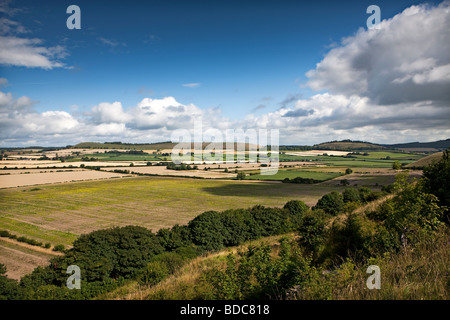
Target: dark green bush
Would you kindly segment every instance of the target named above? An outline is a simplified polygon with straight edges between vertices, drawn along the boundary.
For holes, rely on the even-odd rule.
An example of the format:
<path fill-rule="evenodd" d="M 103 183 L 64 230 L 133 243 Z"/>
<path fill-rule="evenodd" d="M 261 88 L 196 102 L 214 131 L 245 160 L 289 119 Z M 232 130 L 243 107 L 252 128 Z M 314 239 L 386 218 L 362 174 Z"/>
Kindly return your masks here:
<path fill-rule="evenodd" d="M 58 244 L 59 245 L 55 245 L 53 249 L 53 251 L 58 251 L 63 252 L 65 249 L 64 245 Z"/>
<path fill-rule="evenodd" d="M 298 229 L 298 233 L 300 237 L 299 242 L 302 246 L 306 248 L 312 252 L 316 251 L 323 242 L 325 235 L 326 216 L 321 208 L 313 211 L 310 211 L 304 215 L 301 225 Z"/>
<path fill-rule="evenodd" d="M 354 188 L 346 188 L 343 192 L 342 194 L 344 203 L 351 202 L 361 202 L 361 198 L 358 189 Z"/>
<path fill-rule="evenodd" d="M 303 216 L 309 209 L 309 208 L 303 201 L 297 200 L 291 200 L 286 203 L 283 208 L 289 211 L 292 215 L 296 216 L 301 220 Z"/>
<path fill-rule="evenodd" d="M 225 238 L 224 234 L 225 232 L 222 220 L 219 213 L 215 211 L 209 211 L 203 213 L 195 218 L 189 222 L 188 226 L 191 231 L 192 237 L 193 242 L 197 245 L 204 247 L 207 251 L 213 251 L 222 249 L 224 244 Z"/>
<path fill-rule="evenodd" d="M 450 208 L 450 149 L 447 149 L 443 154 L 442 158 L 438 161 L 433 162 L 429 165 L 424 167 L 423 172 L 423 188 L 424 192 L 430 193 L 436 196 L 439 200 L 439 205 L 444 207 Z M 447 223 L 450 223 L 449 209 L 442 217 L 442 220 Z"/>
<path fill-rule="evenodd" d="M 336 215 L 344 211 L 344 202 L 342 194 L 336 191 L 332 191 L 331 193 L 326 194 L 321 198 L 318 201 L 316 205 L 313 209 L 315 210 L 317 209 L 321 209 L 328 213 L 332 215 Z"/>

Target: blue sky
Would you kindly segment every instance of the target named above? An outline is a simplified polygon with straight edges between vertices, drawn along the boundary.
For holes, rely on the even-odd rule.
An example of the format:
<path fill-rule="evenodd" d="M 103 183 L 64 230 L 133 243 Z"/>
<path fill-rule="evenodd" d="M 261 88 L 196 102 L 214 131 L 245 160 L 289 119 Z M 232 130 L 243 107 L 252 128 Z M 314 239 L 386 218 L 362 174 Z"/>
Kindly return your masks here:
<path fill-rule="evenodd" d="M 366 30 L 367 7 L 373 3 L 381 7 L 381 19 L 388 20 L 412 5 L 424 3 L 420 1 L 226 1 L 81 1 L 29 1 L 13 0 L 5 2 L 1 13 L 4 20 L 2 34 L 9 39 L 39 39 L 37 43 L 29 44 L 25 49 L 45 48 L 44 56 L 52 66 L 32 66 L 6 58 L 0 61 L 0 78 L 5 79 L 1 90 L 15 101 L 21 97 L 28 97 L 32 111 L 39 115 L 48 111 L 64 111 L 85 128 L 90 124 L 102 124 L 92 120 L 93 109 L 101 103 L 121 102 L 121 111 L 127 112 L 135 107 L 146 98 L 157 99 L 172 97 L 181 105 L 192 105 L 201 110 L 213 110 L 234 126 L 250 127 L 247 117 L 258 118 L 260 123 L 280 110 L 295 111 L 301 105 L 312 101 L 317 94 L 343 95 L 350 99 L 353 94 L 332 83 L 324 86 L 308 83 L 313 77 L 306 75 L 337 48 L 346 46 L 341 39 L 355 36 L 360 29 Z M 24 135 L 0 134 L 0 145 L 23 144 L 34 142 L 68 144 L 77 142 L 81 138 L 98 140 L 116 137 L 135 142 L 143 139 L 156 140 L 165 136 L 161 133 L 130 134 L 137 126 L 123 121 L 123 130 L 96 136 L 66 136 L 67 143 L 63 142 L 60 132 L 54 131 L 54 137 L 30 131 L 29 139 Z M 309 144 L 335 137 L 368 138 L 372 137 L 366 124 L 360 136 L 349 137 L 360 131 L 341 132 L 338 125 L 332 126 L 335 133 L 308 139 L 300 131 L 295 139 L 287 131 L 283 143 Z M 81 9 L 81 30 L 68 30 L 66 26 L 66 7 L 76 3 Z M 445 67 L 448 56 L 436 58 L 434 50 L 429 57 L 412 57 L 418 61 L 435 61 L 431 68 Z M 398 133 L 391 136 L 408 141 L 421 136 L 416 132 L 410 131 L 411 136 L 398 137 Z M 378 133 L 374 142 L 385 142 L 392 139 L 390 135 Z M 373 104 L 378 102 L 370 93 L 357 92 L 359 97 L 368 97 Z M 430 133 L 424 140 L 438 138 L 447 134 Z M 429 2 L 431 7 L 437 6 L 441 1 Z M 120 123 L 111 121 L 103 125 Z"/>

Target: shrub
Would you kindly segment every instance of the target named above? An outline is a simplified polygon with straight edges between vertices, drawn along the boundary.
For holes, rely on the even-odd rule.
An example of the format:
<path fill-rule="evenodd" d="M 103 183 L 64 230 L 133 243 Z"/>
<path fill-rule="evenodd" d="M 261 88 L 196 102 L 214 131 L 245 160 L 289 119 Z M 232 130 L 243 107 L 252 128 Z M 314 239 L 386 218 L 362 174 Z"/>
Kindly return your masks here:
<path fill-rule="evenodd" d="M 191 244 L 191 233 L 190 229 L 186 226 L 180 226 L 176 223 L 171 229 L 165 228 L 160 229 L 157 233 L 157 236 L 160 243 L 167 251 L 171 251 L 176 249 L 180 247 L 187 246 Z"/>
<path fill-rule="evenodd" d="M 402 168 L 402 164 L 397 160 L 393 162 L 392 165 L 392 169 L 396 170 L 400 170 Z"/>
<path fill-rule="evenodd" d="M 423 172 L 423 188 L 424 192 L 430 193 L 436 196 L 439 200 L 439 204 L 442 206 L 450 207 L 450 183 L 449 185 L 450 177 L 450 149 L 447 149 L 443 154 L 441 160 L 432 162 L 430 165 L 424 167 Z M 450 223 L 449 210 L 443 217 L 445 222 Z"/>
<path fill-rule="evenodd" d="M 291 214 L 296 215 L 303 216 L 309 209 L 309 208 L 303 201 L 299 200 L 290 200 L 285 204 L 283 208 L 289 211 Z"/>
<path fill-rule="evenodd" d="M 161 281 L 169 275 L 169 271 L 165 263 L 161 261 L 154 261 L 147 264 L 146 268 L 139 272 L 138 278 L 138 282 L 141 284 L 149 285 L 153 285 Z"/>
<path fill-rule="evenodd" d="M 310 251 L 314 252 L 317 250 L 324 240 L 326 220 L 322 210 L 314 210 L 309 212 L 304 215 L 302 222 L 298 230 L 300 236 L 299 243 Z"/>
<path fill-rule="evenodd" d="M 303 201 L 297 200 L 290 200 L 292 201 L 288 201 L 284 206 L 283 209 L 287 210 L 294 218 L 294 223 L 300 224 L 302 220 L 305 213 L 310 209 Z"/>
<path fill-rule="evenodd" d="M 55 245 L 53 248 L 53 251 L 57 251 L 64 252 L 65 248 L 64 245 L 60 244 L 57 244 L 59 245 Z"/>
<path fill-rule="evenodd" d="M 73 248 L 67 251 L 65 256 L 56 258 L 52 267 L 58 276 L 57 283 L 65 283 L 64 272 L 68 265 L 75 264 L 79 266 L 83 271 L 81 278 L 89 282 L 104 281 L 109 279 L 130 278 L 137 271 L 145 267 L 151 260 L 156 255 L 164 251 L 155 234 L 143 227 L 135 226 L 128 226 L 124 227 L 116 227 L 108 229 L 99 230 L 80 236 L 73 244 Z"/>
<path fill-rule="evenodd" d="M 327 246 L 331 247 L 332 255 L 344 258 L 350 255 L 358 257 L 362 257 L 369 256 L 371 252 L 370 249 L 372 237 L 374 235 L 376 223 L 368 219 L 365 215 L 351 213 L 346 216 L 344 220 L 338 220 L 334 221 L 330 229 Z"/>
<path fill-rule="evenodd" d="M 244 172 L 238 172 L 237 175 L 236 179 L 239 180 L 244 180 L 246 175 Z"/>
<path fill-rule="evenodd" d="M 203 213 L 195 218 L 189 222 L 188 226 L 191 231 L 192 237 L 193 242 L 198 245 L 203 246 L 206 250 L 211 251 L 219 250 L 223 248 L 224 240 L 224 227 L 221 219 L 218 212 L 214 211 L 209 211 Z"/>
<path fill-rule="evenodd" d="M 342 212 L 343 212 L 344 206 L 344 202 L 342 194 L 336 191 L 332 191 L 331 193 L 326 194 L 321 198 L 318 201 L 315 207 L 313 208 L 314 210 L 318 209 L 322 209 L 327 213 L 331 214 L 332 215 L 336 215 Z"/>
<path fill-rule="evenodd" d="M 344 203 L 351 202 L 361 202 L 361 199 L 359 191 L 355 188 L 346 188 L 343 192 L 342 194 Z"/>
<path fill-rule="evenodd" d="M 7 269 L 5 265 L 0 263 L 0 300 L 20 300 L 23 298 L 23 294 L 21 289 L 19 286 L 17 281 L 12 279 L 7 278 L 6 275 Z"/>

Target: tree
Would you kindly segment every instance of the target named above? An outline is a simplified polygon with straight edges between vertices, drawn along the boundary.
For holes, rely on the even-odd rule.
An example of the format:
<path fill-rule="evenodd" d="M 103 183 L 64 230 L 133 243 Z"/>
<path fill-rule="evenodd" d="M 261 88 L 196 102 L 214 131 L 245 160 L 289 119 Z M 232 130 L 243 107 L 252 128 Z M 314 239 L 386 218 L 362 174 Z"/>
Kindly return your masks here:
<path fill-rule="evenodd" d="M 287 210 L 293 215 L 297 217 L 300 221 L 302 219 L 304 215 L 309 209 L 309 208 L 303 201 L 297 200 L 291 200 L 286 203 L 283 208 Z"/>
<path fill-rule="evenodd" d="M 430 193 L 434 195 L 439 199 L 439 203 L 441 206 L 450 207 L 450 183 L 449 185 L 450 177 L 450 148 L 443 152 L 442 158 L 438 161 L 434 161 L 429 165 L 424 167 L 423 172 L 423 185 L 424 191 Z M 445 218 L 446 222 L 449 223 L 449 211 L 447 210 Z"/>
<path fill-rule="evenodd" d="M 315 211 L 308 213 L 304 216 L 303 220 L 298 230 L 300 237 L 299 243 L 306 248 L 311 251 L 316 251 L 320 244 L 323 242 L 325 233 L 325 225 L 326 225 L 323 212 L 318 212 L 322 210 L 315 210 Z"/>
<path fill-rule="evenodd" d="M 316 205 L 313 209 L 315 210 L 318 209 L 322 209 L 327 213 L 334 215 L 336 215 L 342 212 L 343 212 L 344 206 L 343 195 L 336 191 L 333 191 L 333 192 L 326 194 L 321 198 L 318 201 Z"/>
<path fill-rule="evenodd" d="M 19 286 L 18 282 L 12 279 L 7 278 L 6 274 L 7 270 L 6 266 L 5 265 L 0 263 L 0 300 L 17 300 L 22 299 L 22 293 Z"/>
<path fill-rule="evenodd" d="M 204 247 L 208 251 L 214 251 L 222 249 L 224 245 L 225 237 L 225 232 L 223 223 L 219 212 L 213 211 L 207 211 L 198 216 L 189 222 L 188 226 L 191 231 L 192 237 L 193 242 L 197 245 Z"/>
<path fill-rule="evenodd" d="M 246 175 L 244 172 L 238 172 L 237 176 L 237 180 L 244 180 Z"/>
<path fill-rule="evenodd" d="M 403 167 L 402 166 L 398 160 L 397 160 L 393 162 L 392 167 L 394 170 L 399 170 Z"/>
<path fill-rule="evenodd" d="M 343 192 L 342 194 L 344 203 L 353 202 L 360 202 L 361 200 L 360 192 L 355 188 L 346 188 Z"/>
<path fill-rule="evenodd" d="M 345 174 L 351 174 L 353 172 L 351 168 L 347 168 L 345 172 Z"/>

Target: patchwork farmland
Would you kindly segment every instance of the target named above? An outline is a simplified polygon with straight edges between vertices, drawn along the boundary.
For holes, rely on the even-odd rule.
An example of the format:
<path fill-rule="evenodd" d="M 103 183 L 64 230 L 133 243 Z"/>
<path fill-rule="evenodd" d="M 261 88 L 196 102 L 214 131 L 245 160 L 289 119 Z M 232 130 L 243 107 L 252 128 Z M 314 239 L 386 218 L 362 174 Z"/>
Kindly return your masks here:
<path fill-rule="evenodd" d="M 326 193 L 344 188 L 341 182 L 344 178 L 353 186 L 367 186 L 378 191 L 381 186 L 393 182 L 396 171 L 391 168 L 394 161 L 399 160 L 404 164 L 412 163 L 425 155 L 384 151 L 374 151 L 364 154 L 332 150 L 318 150 L 281 152 L 278 172 L 274 175 L 262 175 L 260 163 L 200 163 L 190 170 L 173 170 L 166 167 L 170 150 L 153 146 L 149 149 L 120 149 L 120 144 L 108 149 L 99 148 L 100 144 L 82 145 L 85 149 L 70 148 L 47 151 L 36 149 L 7 153 L 0 166 L 0 229 L 15 235 L 50 244 L 51 248 L 45 249 L 0 237 L 0 262 L 8 266 L 8 275 L 17 279 L 40 265 L 45 265 L 57 252 L 50 250 L 59 244 L 68 249 L 79 236 L 97 230 L 116 226 L 137 225 L 145 227 L 155 232 L 162 228 L 169 228 L 176 224 L 183 225 L 205 211 L 247 208 L 259 204 L 272 207 L 282 207 L 289 199 L 303 200 L 310 208 Z M 282 183 L 285 178 L 293 179 L 298 177 L 313 179 L 322 183 L 308 184 Z M 245 180 L 236 180 L 237 173 L 244 173 Z M 411 171 L 411 176 L 420 177 L 420 171 Z M 351 174 L 346 173 L 346 169 L 351 169 Z"/>

